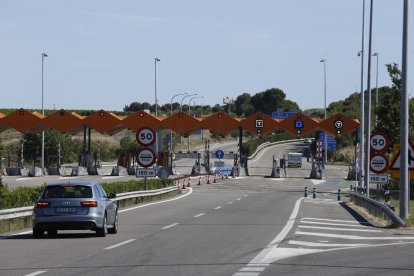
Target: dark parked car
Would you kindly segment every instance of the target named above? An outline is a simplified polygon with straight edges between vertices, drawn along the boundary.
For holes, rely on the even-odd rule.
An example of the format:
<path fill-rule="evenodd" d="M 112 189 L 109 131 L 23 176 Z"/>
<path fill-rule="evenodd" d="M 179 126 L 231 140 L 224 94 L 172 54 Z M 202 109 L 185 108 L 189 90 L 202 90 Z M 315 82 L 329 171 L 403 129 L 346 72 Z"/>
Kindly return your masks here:
<path fill-rule="evenodd" d="M 114 200 L 115 194 L 107 194 L 99 183 L 94 181 L 71 181 L 59 183 L 49 184 L 41 194 L 36 203 L 33 212 L 33 234 L 34 238 L 42 238 L 46 230 L 49 236 L 56 236 L 58 230 L 89 230 L 96 231 L 97 237 L 105 237 L 106 233 L 115 234 L 118 230 L 118 206 Z"/>

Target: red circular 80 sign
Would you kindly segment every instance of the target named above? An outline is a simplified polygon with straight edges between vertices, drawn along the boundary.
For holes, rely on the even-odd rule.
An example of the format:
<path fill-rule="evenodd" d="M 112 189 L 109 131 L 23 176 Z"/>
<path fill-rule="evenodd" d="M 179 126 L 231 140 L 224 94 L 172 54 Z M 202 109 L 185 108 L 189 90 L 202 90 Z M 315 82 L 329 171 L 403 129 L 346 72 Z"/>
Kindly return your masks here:
<path fill-rule="evenodd" d="M 147 127 L 143 127 L 138 130 L 136 134 L 136 139 L 139 144 L 144 147 L 152 145 L 155 141 L 156 139 L 156 135 L 155 131 L 151 128 Z"/>

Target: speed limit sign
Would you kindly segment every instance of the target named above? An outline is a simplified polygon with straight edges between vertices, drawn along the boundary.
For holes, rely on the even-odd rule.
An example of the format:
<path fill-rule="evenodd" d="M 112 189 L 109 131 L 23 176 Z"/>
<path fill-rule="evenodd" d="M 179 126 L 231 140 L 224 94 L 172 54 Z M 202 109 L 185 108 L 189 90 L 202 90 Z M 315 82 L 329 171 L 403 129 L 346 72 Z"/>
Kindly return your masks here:
<path fill-rule="evenodd" d="M 155 131 L 151 128 L 147 127 L 143 127 L 138 130 L 136 136 L 137 142 L 144 147 L 152 145 L 155 141 L 156 139 L 156 135 Z"/>
<path fill-rule="evenodd" d="M 377 152 L 381 152 L 385 150 L 388 146 L 388 137 L 386 134 L 379 132 L 373 132 L 371 136 L 370 144 L 373 151 Z"/>

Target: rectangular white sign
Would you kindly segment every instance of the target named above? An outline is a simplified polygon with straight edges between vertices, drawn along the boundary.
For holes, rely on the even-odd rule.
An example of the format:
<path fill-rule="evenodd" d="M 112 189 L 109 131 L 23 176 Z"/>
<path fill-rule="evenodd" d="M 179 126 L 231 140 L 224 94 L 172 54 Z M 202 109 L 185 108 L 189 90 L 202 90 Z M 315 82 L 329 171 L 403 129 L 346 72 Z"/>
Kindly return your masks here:
<path fill-rule="evenodd" d="M 374 183 L 387 184 L 389 183 L 389 175 L 385 174 L 370 174 L 370 183 Z"/>
<path fill-rule="evenodd" d="M 223 167 L 225 164 L 225 162 L 223 161 L 215 161 L 214 163 L 215 167 Z"/>
<path fill-rule="evenodd" d="M 136 171 L 136 177 L 156 177 L 156 169 L 148 168 L 138 168 Z"/>

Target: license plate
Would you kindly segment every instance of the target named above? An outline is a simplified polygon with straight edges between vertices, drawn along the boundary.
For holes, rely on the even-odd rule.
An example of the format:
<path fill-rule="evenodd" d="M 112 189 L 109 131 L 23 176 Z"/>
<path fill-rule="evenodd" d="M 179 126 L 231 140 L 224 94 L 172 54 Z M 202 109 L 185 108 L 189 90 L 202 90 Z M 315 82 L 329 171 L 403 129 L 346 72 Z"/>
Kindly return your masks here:
<path fill-rule="evenodd" d="M 56 208 L 56 213 L 74 213 L 76 212 L 75 208 L 63 207 L 59 207 L 61 208 Z"/>

